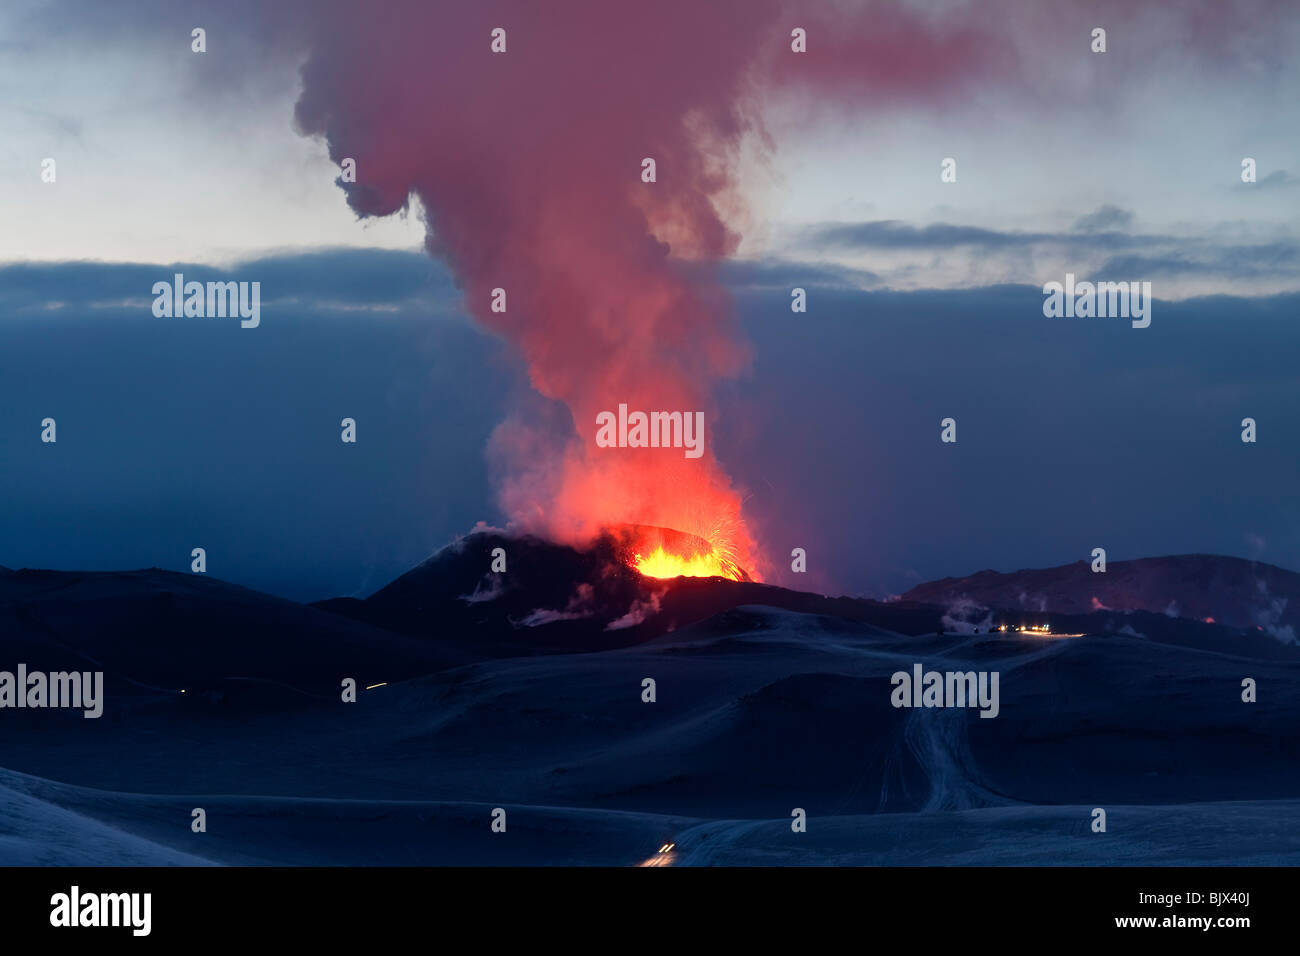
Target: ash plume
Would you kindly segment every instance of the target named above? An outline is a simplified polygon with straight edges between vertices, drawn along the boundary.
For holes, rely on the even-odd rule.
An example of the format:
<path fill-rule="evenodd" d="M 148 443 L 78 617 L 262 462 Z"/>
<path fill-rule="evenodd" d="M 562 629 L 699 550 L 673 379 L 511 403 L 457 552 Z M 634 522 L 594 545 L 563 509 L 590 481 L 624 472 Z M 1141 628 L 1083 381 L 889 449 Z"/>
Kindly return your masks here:
<path fill-rule="evenodd" d="M 741 517 L 741 494 L 708 446 L 699 461 L 654 449 L 597 449 L 592 440 L 596 415 L 624 403 L 633 409 L 699 411 L 715 422 L 714 386 L 745 371 L 750 352 L 726 295 L 707 268 L 733 252 L 740 237 L 732 223 L 744 210 L 735 171 L 743 140 L 764 134 L 757 108 L 766 92 L 824 104 L 851 99 L 873 104 L 943 96 L 950 85 L 1002 67 L 998 42 L 968 13 L 931 19 L 899 7 L 790 9 L 764 0 L 628 4 L 584 0 L 564 5 L 564 18 L 537 2 L 444 6 L 407 2 L 373 6 L 339 1 L 312 6 L 315 34 L 295 115 L 300 131 L 325 138 L 332 160 L 356 159 L 358 182 L 343 184 L 351 208 L 363 217 L 391 215 L 418 199 L 427 217 L 427 250 L 452 268 L 474 317 L 522 353 L 535 391 L 566 406 L 571 420 L 559 426 L 516 414 L 497 428 L 491 443 L 501 505 L 515 524 L 558 540 L 589 538 L 605 525 L 628 522 L 675 528 L 728 544 L 744 566 L 755 568 L 754 546 Z M 804 56 L 790 51 L 792 26 L 805 28 L 821 50 Z M 506 53 L 490 51 L 490 33 L 506 29 Z M 657 182 L 641 181 L 641 162 L 655 159 Z M 506 312 L 491 310 L 493 289 L 506 289 Z"/>

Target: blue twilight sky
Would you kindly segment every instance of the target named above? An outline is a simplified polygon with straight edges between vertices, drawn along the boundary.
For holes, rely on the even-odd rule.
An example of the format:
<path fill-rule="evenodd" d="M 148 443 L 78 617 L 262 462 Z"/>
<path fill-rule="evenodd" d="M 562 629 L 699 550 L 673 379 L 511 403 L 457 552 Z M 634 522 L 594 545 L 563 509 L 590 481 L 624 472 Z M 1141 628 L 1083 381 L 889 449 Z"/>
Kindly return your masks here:
<path fill-rule="evenodd" d="M 1112 559 L 1194 551 L 1242 555 L 1300 569 L 1300 372 L 1300 8 L 1256 2 L 1207 21 L 1106 6 L 1110 50 L 1087 50 L 1094 15 L 1074 4 L 1025 6 L 1006 20 L 1024 78 L 925 105 L 762 103 L 767 138 L 746 138 L 735 176 L 746 201 L 727 215 L 743 239 L 722 273 L 755 354 L 749 373 L 719 388 L 718 456 L 748 495 L 744 508 L 766 555 L 808 548 L 810 575 L 774 581 L 828 591 L 884 595 L 942 575 L 1065 563 L 1104 545 Z M 299 599 L 371 592 L 480 520 L 503 524 L 484 452 L 489 435 L 510 409 L 534 400 L 519 356 L 468 318 L 452 274 L 422 251 L 426 228 L 418 201 L 404 217 L 360 221 L 345 202 L 324 144 L 294 131 L 303 52 L 290 26 L 256 18 L 250 5 L 17 3 L 0 8 L 0 566 L 186 569 L 191 547 L 206 547 L 212 575 Z M 1148 330 L 1115 321 L 1045 319 L 1041 286 L 1065 275 L 1151 281 L 1157 300 Z M 256 331 L 222 320 L 153 318 L 150 288 L 171 275 L 261 281 L 263 321 Z M 189 27 L 209 24 L 207 59 L 189 52 Z M 958 419 L 958 445 L 938 443 L 939 420 Z M 358 445 L 338 441 L 343 416 L 358 420 Z M 808 289 L 808 313 L 790 313 L 791 287 Z M 940 183 L 940 159 L 957 158 L 958 182 Z M 58 420 L 58 444 L 40 443 L 40 421 Z M 1239 441 L 1245 416 L 1259 421 L 1258 444 Z M 1241 182 L 1242 158 L 1257 160 L 1257 183 Z M 53 158 L 58 178 L 42 182 L 42 160 Z"/>
<path fill-rule="evenodd" d="M 1149 330 L 1106 321 L 1051 322 L 1041 317 L 1042 290 L 1026 286 L 908 292 L 862 291 L 836 273 L 772 262 L 729 269 L 728 279 L 757 352 L 752 374 L 724 389 L 718 454 L 750 491 L 745 510 L 768 554 L 805 546 L 812 559 L 808 578 L 776 575 L 778 582 L 880 596 L 943 575 L 1065 563 L 1103 545 L 1113 558 L 1187 552 L 1228 553 L 1300 568 L 1300 403 L 1296 403 L 1300 295 L 1156 301 Z M 297 598 L 369 593 L 481 520 L 500 524 L 483 455 L 488 434 L 524 387 L 518 360 L 457 310 L 451 280 L 428 257 L 411 251 L 342 250 L 290 255 L 244 264 L 269 290 L 258 330 L 218 320 L 155 320 L 142 293 L 158 268 L 71 262 L 0 267 L 0 422 L 5 466 L 0 475 L 0 565 L 62 568 L 187 567 L 191 547 L 205 546 L 214 575 Z M 792 272 L 804 276 L 811 312 L 792 316 L 787 291 Z M 958 444 L 939 444 L 939 420 L 958 419 Z M 39 422 L 48 415 L 59 423 L 56 445 L 41 444 Z M 338 441 L 342 417 L 358 420 L 357 446 Z M 1240 442 L 1240 419 L 1259 421 L 1259 443 Z M 181 264 L 187 277 L 222 277 L 206 266 Z"/>

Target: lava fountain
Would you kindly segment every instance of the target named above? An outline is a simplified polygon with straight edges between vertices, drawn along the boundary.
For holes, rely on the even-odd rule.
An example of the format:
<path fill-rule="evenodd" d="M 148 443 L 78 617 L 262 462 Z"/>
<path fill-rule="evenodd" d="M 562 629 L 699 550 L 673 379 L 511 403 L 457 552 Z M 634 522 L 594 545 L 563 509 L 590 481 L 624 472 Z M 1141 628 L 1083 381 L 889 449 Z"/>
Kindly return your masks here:
<path fill-rule="evenodd" d="M 753 581 L 748 571 L 741 566 L 736 549 L 720 528 L 712 539 L 667 528 L 642 525 L 623 525 L 606 529 L 606 535 L 612 539 L 616 553 L 623 563 L 645 576 L 664 579 L 680 577 L 719 577 L 740 581 Z"/>

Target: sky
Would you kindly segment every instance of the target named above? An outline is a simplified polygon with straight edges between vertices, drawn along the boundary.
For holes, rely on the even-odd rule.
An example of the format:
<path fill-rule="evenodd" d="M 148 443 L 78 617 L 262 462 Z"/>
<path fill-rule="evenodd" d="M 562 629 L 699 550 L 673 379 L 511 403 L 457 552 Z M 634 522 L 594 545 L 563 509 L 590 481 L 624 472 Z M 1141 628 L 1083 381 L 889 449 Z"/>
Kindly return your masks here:
<path fill-rule="evenodd" d="M 1204 37 L 1205 49 L 1181 49 L 1179 32 L 1113 10 L 1106 54 L 1087 49 L 1096 14 L 1059 2 L 1049 24 L 1019 6 L 1007 27 L 1023 57 L 1020 77 L 991 89 L 953 88 L 952 104 L 825 106 L 829 116 L 771 93 L 762 105 L 776 146 L 756 160 L 751 149 L 741 174 L 750 206 L 740 256 L 794 255 L 803 260 L 833 259 L 884 276 L 891 287 L 944 287 L 1023 279 L 1027 270 L 1058 273 L 1057 262 L 1104 263 L 1105 255 L 1081 255 L 1070 239 L 1079 220 L 1108 205 L 1122 210 L 1128 230 L 1169 254 L 1197 245 L 1193 261 L 1214 260 L 1222 248 L 1256 250 L 1265 260 L 1274 243 L 1293 243 L 1300 200 L 1299 18 L 1283 4 L 1221 4 L 1224 35 Z M 0 233 L 2 260 L 232 261 L 274 249 L 340 246 L 419 249 L 425 233 L 418 214 L 361 222 L 338 197 L 337 172 L 319 141 L 295 132 L 292 109 L 301 89 L 301 54 L 273 50 L 291 31 L 220 12 L 228 5 L 160 5 L 153 17 L 107 16 L 93 4 L 20 2 L 0 10 L 1 206 L 24 227 Z M 927 250 L 825 246 L 814 237 L 825 223 L 882 221 L 918 227 L 945 223 L 1037 237 L 1014 250 L 937 245 Z M 1221 268 L 1212 277 L 1166 276 L 1166 292 L 1201 294 L 1233 282 L 1234 272 Z M 1247 291 L 1294 289 L 1297 271 L 1289 258 L 1285 274 L 1253 277 Z M 209 53 L 191 53 L 188 24 L 211 20 Z M 49 156 L 59 163 L 56 189 L 41 183 L 39 162 Z M 1259 163 L 1254 189 L 1240 183 L 1240 161 L 1248 155 Z M 957 183 L 939 183 L 939 160 L 957 158 Z"/>
<path fill-rule="evenodd" d="M 817 72 L 735 77 L 699 67 L 710 83 L 735 82 L 745 118 L 726 145 L 700 154 L 728 165 L 725 188 L 707 198 L 732 240 L 705 254 L 659 230 L 681 270 L 725 291 L 744 364 L 705 381 L 716 410 L 715 448 L 774 582 L 835 592 L 886 595 L 939 576 L 1065 563 L 1106 545 L 1111 559 L 1183 552 L 1232 553 L 1300 569 L 1295 315 L 1300 289 L 1300 9 L 1265 3 L 987 5 L 793 5 L 773 17 L 772 48 L 788 44 L 788 23 L 808 21 Z M 426 197 L 446 216 L 458 181 L 435 162 L 459 142 L 471 153 L 481 90 L 436 83 L 437 73 L 350 69 L 348 4 L 259 12 L 258 5 L 17 3 L 0 8 L 0 493 L 0 565 L 74 568 L 187 567 L 190 548 L 210 541 L 210 574 L 299 599 L 369 593 L 479 521 L 503 525 L 515 516 L 501 494 L 519 460 L 499 455 L 500 423 L 543 413 L 550 429 L 587 399 L 543 382 L 534 342 L 475 313 L 465 241 L 429 255 Z M 360 91 L 388 94 L 423 121 L 472 133 L 430 143 L 406 210 L 378 215 L 339 183 L 335 153 L 371 115 Z M 261 281 L 265 319 L 257 331 L 200 318 L 168 324 L 150 313 L 152 283 L 173 273 Z M 1040 286 L 1065 274 L 1153 282 L 1153 326 L 1045 319 Z M 467 13 L 432 5 L 446 31 L 413 31 L 391 58 L 458 57 Z M 914 12 L 921 37 L 937 37 L 931 61 L 888 61 L 891 37 L 908 34 Z M 679 94 L 724 129 L 732 104 Z M 646 105 L 633 78 L 621 105 L 633 132 Z M 809 549 L 809 575 L 794 578 L 780 557 L 797 545 Z M 362 434 L 354 450 L 337 441 L 340 418 L 356 417 Z M 938 443 L 939 420 L 958 418 L 958 444 Z M 40 443 L 38 422 L 58 418 L 58 445 Z M 1261 422 L 1257 445 L 1239 441 L 1244 416 Z M 191 52 L 190 28 L 207 25 L 207 53 Z M 865 67 L 849 41 L 882 43 Z M 793 287 L 808 289 L 808 312 L 789 311 Z M 1107 52 L 1090 52 L 1093 27 L 1107 26 Z M 701 53 L 689 45 L 676 69 L 688 77 Z M 768 49 L 756 19 L 738 36 Z M 957 159 L 957 182 L 940 182 L 943 158 Z M 1242 158 L 1257 160 L 1257 182 L 1241 182 Z M 537 139 L 539 164 L 565 153 Z M 513 47 L 527 57 L 527 28 L 511 32 Z M 44 159 L 56 160 L 56 181 L 42 182 Z M 704 23 L 700 45 L 726 43 Z M 562 229 L 537 244 L 562 250 Z M 832 40 L 837 15 L 855 27 Z M 578 221 L 600 224 L 601 201 Z M 516 20 L 508 3 L 484 15 Z"/>

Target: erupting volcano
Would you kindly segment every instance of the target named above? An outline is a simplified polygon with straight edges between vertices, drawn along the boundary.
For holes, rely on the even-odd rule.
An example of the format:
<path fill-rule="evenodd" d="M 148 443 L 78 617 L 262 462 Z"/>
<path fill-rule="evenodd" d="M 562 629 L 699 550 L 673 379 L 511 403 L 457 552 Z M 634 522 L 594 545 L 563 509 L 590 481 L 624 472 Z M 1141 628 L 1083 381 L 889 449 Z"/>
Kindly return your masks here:
<path fill-rule="evenodd" d="M 300 132 L 325 138 L 334 163 L 355 162 L 355 180 L 339 178 L 352 210 L 364 218 L 409 211 L 413 197 L 427 223 L 426 248 L 453 271 L 469 312 L 516 351 L 527 366 L 531 390 L 493 434 L 488 451 L 501 508 L 514 529 L 581 547 L 607 527 L 629 524 L 679 529 L 687 538 L 651 536 L 630 550 L 628 563 L 651 576 L 760 574 L 763 566 L 740 510 L 745 495 L 698 429 L 684 451 L 621 441 L 616 448 L 597 442 L 598 416 L 616 407 L 662 410 L 709 429 L 737 411 L 715 402 L 715 387 L 748 371 L 752 353 L 715 267 L 736 252 L 748 209 L 739 165 L 745 144 L 764 155 L 770 140 L 759 110 L 773 90 L 786 98 L 933 96 L 946 101 L 953 86 L 999 62 L 998 42 L 977 20 L 946 14 L 940 23 L 907 8 L 801 13 L 794 21 L 823 43 L 814 57 L 791 48 L 791 15 L 780 0 L 661 0 L 651 6 L 575 0 L 566 19 L 531 1 L 443 7 L 404 1 L 400 16 L 376 17 L 362 4 L 338 0 L 311 6 L 312 41 L 295 116 Z"/>

